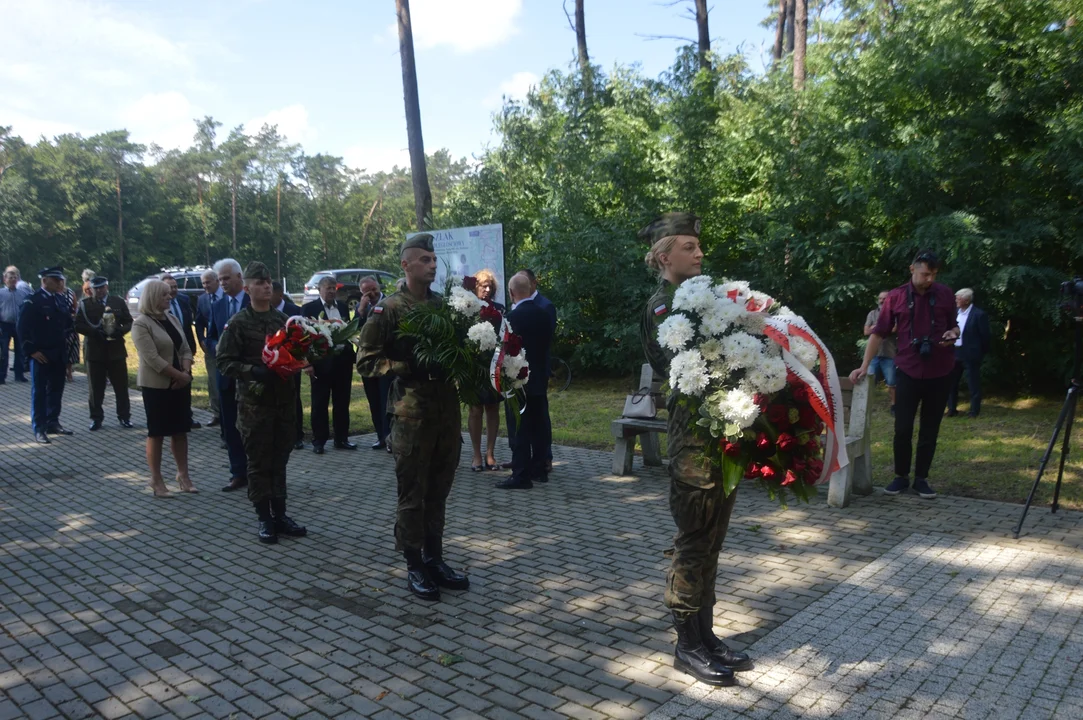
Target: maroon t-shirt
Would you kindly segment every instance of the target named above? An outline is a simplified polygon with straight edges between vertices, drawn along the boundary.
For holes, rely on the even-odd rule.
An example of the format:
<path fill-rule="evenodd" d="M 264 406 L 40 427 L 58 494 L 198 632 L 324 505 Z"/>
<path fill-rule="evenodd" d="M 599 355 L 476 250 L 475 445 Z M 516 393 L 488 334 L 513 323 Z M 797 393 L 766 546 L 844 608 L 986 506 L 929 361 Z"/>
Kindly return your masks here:
<path fill-rule="evenodd" d="M 915 291 L 911 281 L 891 291 L 883 305 L 876 325 L 872 331 L 882 338 L 890 335 L 895 327 L 898 346 L 895 362 L 898 369 L 912 378 L 925 379 L 944 377 L 952 371 L 955 363 L 954 344 L 940 345 L 944 333 L 957 327 L 955 295 L 946 285 L 935 283 L 922 295 Z M 911 339 L 930 337 L 933 352 L 926 360 L 920 356 L 919 349 L 911 344 Z M 914 303 L 912 328 L 909 304 L 911 295 Z"/>

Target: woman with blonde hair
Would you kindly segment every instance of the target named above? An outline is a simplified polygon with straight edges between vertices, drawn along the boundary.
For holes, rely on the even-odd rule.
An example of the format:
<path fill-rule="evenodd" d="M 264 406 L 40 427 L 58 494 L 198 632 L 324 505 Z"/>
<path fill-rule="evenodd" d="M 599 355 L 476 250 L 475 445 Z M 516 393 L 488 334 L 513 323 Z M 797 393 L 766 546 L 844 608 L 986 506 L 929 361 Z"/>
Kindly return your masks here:
<path fill-rule="evenodd" d="M 164 281 L 151 281 L 145 286 L 139 301 L 139 314 L 134 320 L 131 334 L 139 359 L 137 383 L 142 392 L 148 427 L 146 457 L 151 476 L 150 485 L 155 497 L 171 497 L 162 477 L 161 468 L 165 436 L 170 438 L 170 448 L 177 467 L 176 479 L 182 492 L 197 493 L 189 476 L 187 434 L 190 430 L 192 354 L 177 318 L 167 312 L 171 301 L 170 288 Z"/>
<path fill-rule="evenodd" d="M 468 428 L 473 451 L 471 466 L 472 471 L 477 472 L 488 470 L 494 470 L 498 467 L 494 454 L 494 448 L 499 428 L 499 403 L 502 398 L 490 387 L 485 387 L 478 396 L 482 403 L 468 407 Z M 494 300 L 498 286 L 495 274 L 490 269 L 483 269 L 474 274 L 477 281 L 475 293 L 481 299 L 488 302 L 503 315 L 506 307 Z M 486 454 L 483 462 L 481 450 L 481 438 L 483 419 L 486 426 Z M 501 320 L 495 319 L 490 320 L 499 334 Z M 489 359 L 481 358 L 487 366 Z"/>
<path fill-rule="evenodd" d="M 96 277 L 96 272 L 90 269 L 84 269 L 82 272 L 82 297 L 92 297 L 92 289 L 90 283 L 91 280 Z"/>

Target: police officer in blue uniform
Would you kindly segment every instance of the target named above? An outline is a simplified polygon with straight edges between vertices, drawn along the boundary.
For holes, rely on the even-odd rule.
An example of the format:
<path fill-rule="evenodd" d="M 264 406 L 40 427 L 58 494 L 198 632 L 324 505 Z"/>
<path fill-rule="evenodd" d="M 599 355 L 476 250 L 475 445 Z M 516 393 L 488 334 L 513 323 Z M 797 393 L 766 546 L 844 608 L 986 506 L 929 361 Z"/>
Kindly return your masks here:
<path fill-rule="evenodd" d="M 18 331 L 24 357 L 29 359 L 31 379 L 31 420 L 36 441 L 45 444 L 51 443 L 47 435 L 69 435 L 74 434 L 60 425 L 59 418 L 66 379 L 67 345 L 66 337 L 73 327 L 72 315 L 60 308 L 58 294 L 65 277 L 61 266 L 45 268 L 39 273 L 41 288 L 23 302 L 18 319 Z"/>

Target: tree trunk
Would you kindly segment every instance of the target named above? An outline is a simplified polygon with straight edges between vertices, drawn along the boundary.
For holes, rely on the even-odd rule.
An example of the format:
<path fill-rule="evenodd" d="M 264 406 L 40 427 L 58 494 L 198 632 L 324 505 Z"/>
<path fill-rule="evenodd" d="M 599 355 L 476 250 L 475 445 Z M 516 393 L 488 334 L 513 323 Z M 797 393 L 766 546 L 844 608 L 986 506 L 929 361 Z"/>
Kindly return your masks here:
<path fill-rule="evenodd" d="M 208 237 L 207 224 L 202 194 L 202 184 L 201 179 L 197 173 L 197 190 L 198 202 L 200 209 L 201 221 L 204 239 L 206 265 L 210 266 L 211 263 Z"/>
<path fill-rule="evenodd" d="M 593 99 L 593 81 L 586 38 L 584 0 L 576 0 L 575 11 L 575 29 L 577 41 L 577 55 L 584 86 L 584 96 L 588 103 Z"/>
<path fill-rule="evenodd" d="M 117 226 L 119 250 L 118 254 L 120 278 L 120 287 L 124 287 L 125 274 L 124 263 L 123 217 L 122 212 L 122 199 L 120 177 L 119 172 L 116 175 L 116 194 L 117 200 L 118 222 Z"/>
<path fill-rule="evenodd" d="M 795 0 L 786 0 L 786 20 L 785 43 L 785 53 L 790 54 L 794 52 L 795 38 L 795 30 L 794 26 L 795 16 Z"/>
<path fill-rule="evenodd" d="M 427 175 L 426 161 L 424 149 L 410 14 L 409 0 L 396 0 L 401 63 L 411 171 L 414 193 L 417 228 L 424 231 L 432 213 L 432 197 Z"/>
<path fill-rule="evenodd" d="M 281 261 L 281 231 L 280 224 L 281 202 L 281 174 L 278 180 L 276 195 L 276 257 L 277 269 L 276 273 L 280 282 L 282 280 Z"/>
<path fill-rule="evenodd" d="M 808 23 L 807 13 L 808 9 L 808 0 L 796 0 L 795 21 L 794 25 L 795 37 L 793 56 L 793 88 L 799 91 L 804 89 L 806 76 L 807 29 Z"/>
<path fill-rule="evenodd" d="M 775 61 L 780 61 L 783 55 L 787 14 L 788 0 L 779 0 L 779 15 L 776 30 L 775 42 L 773 48 L 773 56 Z"/>
<path fill-rule="evenodd" d="M 696 16 L 698 31 L 698 51 L 699 67 L 702 69 L 710 69 L 711 65 L 709 57 L 710 49 L 710 37 L 709 33 L 707 0 L 695 0 Z"/>
<path fill-rule="evenodd" d="M 231 181 L 231 209 L 232 231 L 232 249 L 234 254 L 236 254 L 237 248 L 236 219 L 236 185 L 237 181 L 235 177 Z"/>

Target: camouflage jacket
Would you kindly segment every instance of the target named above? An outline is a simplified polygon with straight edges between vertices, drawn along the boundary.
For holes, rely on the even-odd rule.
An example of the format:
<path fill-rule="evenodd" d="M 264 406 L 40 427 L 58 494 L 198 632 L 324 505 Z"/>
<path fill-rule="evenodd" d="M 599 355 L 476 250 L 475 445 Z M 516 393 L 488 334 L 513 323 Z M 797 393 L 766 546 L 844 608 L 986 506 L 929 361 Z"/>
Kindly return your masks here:
<path fill-rule="evenodd" d="M 236 396 L 239 402 L 267 406 L 293 405 L 294 399 L 294 380 L 284 379 L 272 372 L 267 382 L 260 382 L 253 379 L 251 370 L 255 365 L 263 366 L 262 353 L 267 337 L 283 327 L 288 319 L 285 314 L 274 309 L 260 313 L 248 306 L 238 312 L 230 319 L 218 341 L 216 353 L 218 372 L 237 381 Z"/>
<path fill-rule="evenodd" d="M 379 377 L 390 376 L 394 378 L 390 392 L 390 412 L 396 416 L 421 419 L 436 417 L 458 406 L 458 398 L 454 383 L 433 379 L 418 369 L 413 353 L 414 341 L 399 336 L 397 331 L 400 321 L 417 303 L 427 302 L 437 305 L 443 304 L 442 296 L 430 291 L 424 300 L 413 297 L 408 291 L 400 291 L 386 297 L 373 309 L 361 331 L 357 365 L 358 372 L 365 377 Z"/>

